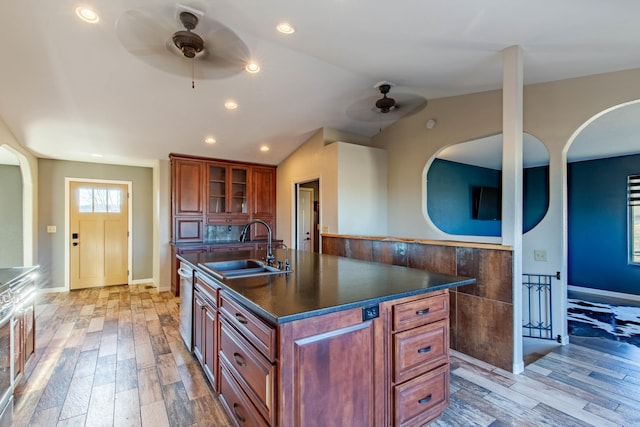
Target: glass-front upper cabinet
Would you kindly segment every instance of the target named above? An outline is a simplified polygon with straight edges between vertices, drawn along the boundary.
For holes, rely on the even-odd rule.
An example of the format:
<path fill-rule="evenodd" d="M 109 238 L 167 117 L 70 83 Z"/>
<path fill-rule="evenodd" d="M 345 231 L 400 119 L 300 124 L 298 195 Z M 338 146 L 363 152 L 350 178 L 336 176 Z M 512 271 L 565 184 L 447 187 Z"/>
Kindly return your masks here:
<path fill-rule="evenodd" d="M 210 164 L 208 174 L 208 196 L 207 215 L 226 214 L 246 214 L 249 212 L 247 204 L 248 176 L 248 167 L 230 166 L 219 164 Z"/>

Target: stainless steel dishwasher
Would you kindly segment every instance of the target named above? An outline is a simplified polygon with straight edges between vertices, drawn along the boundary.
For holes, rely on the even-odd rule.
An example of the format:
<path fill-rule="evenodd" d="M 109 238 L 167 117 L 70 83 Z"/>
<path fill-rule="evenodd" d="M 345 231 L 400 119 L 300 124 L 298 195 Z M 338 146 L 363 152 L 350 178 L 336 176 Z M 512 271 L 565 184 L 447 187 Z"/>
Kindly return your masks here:
<path fill-rule="evenodd" d="M 180 325 L 179 327 L 180 333 L 189 351 L 193 350 L 192 345 L 193 323 L 193 289 L 194 271 L 188 264 L 181 262 L 178 271 L 180 278 Z"/>

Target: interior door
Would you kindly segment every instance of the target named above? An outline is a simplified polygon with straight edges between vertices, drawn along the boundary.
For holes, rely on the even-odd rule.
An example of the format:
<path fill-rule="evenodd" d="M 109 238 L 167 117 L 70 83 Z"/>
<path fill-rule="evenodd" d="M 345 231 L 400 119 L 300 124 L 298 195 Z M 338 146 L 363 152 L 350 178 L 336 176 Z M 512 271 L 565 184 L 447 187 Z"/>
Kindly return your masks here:
<path fill-rule="evenodd" d="M 71 181 L 69 185 L 69 204 L 70 260 L 70 289 L 75 289 L 124 284 L 128 284 L 128 190 L 126 184 L 86 182 Z"/>
<path fill-rule="evenodd" d="M 297 232 L 298 241 L 297 248 L 305 251 L 313 251 L 313 236 L 311 228 L 313 223 L 313 189 L 309 188 L 304 188 L 298 187 L 298 234 Z"/>

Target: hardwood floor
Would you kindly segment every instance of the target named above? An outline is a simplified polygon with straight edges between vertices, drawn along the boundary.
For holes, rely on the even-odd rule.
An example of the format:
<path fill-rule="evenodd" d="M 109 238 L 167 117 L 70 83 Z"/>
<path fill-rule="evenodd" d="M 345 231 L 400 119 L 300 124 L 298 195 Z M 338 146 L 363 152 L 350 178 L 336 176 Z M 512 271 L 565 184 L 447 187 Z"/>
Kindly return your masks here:
<path fill-rule="evenodd" d="M 159 293 L 152 287 L 137 285 L 133 286 L 119 286 L 54 294 L 40 294 L 36 309 L 37 320 L 36 353 L 23 381 L 15 387 L 14 426 L 226 426 L 230 425 L 195 358 L 186 350 L 178 331 L 179 299 L 167 292 Z"/>
<path fill-rule="evenodd" d="M 159 293 L 152 287 L 134 285 L 40 295 L 37 307 L 37 352 L 23 380 L 16 388 L 14 426 L 230 426 L 229 422 L 197 362 L 184 347 L 178 331 L 179 300 L 167 292 Z M 451 360 L 451 405 L 432 426 L 640 426 L 640 365 L 640 361 L 573 344 L 559 348 L 527 366 L 524 373 L 515 375 L 454 351 Z"/>

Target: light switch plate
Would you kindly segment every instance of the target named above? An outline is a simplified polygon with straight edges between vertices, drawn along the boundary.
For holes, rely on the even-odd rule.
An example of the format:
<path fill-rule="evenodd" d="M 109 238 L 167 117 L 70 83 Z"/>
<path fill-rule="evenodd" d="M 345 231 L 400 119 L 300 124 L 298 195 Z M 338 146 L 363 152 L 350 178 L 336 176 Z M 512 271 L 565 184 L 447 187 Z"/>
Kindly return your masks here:
<path fill-rule="evenodd" d="M 56 233 L 57 229 L 58 228 L 54 225 L 48 225 L 47 228 L 47 233 Z"/>
<path fill-rule="evenodd" d="M 534 250 L 534 260 L 537 261 L 546 262 L 547 260 L 547 254 L 546 250 Z"/>

